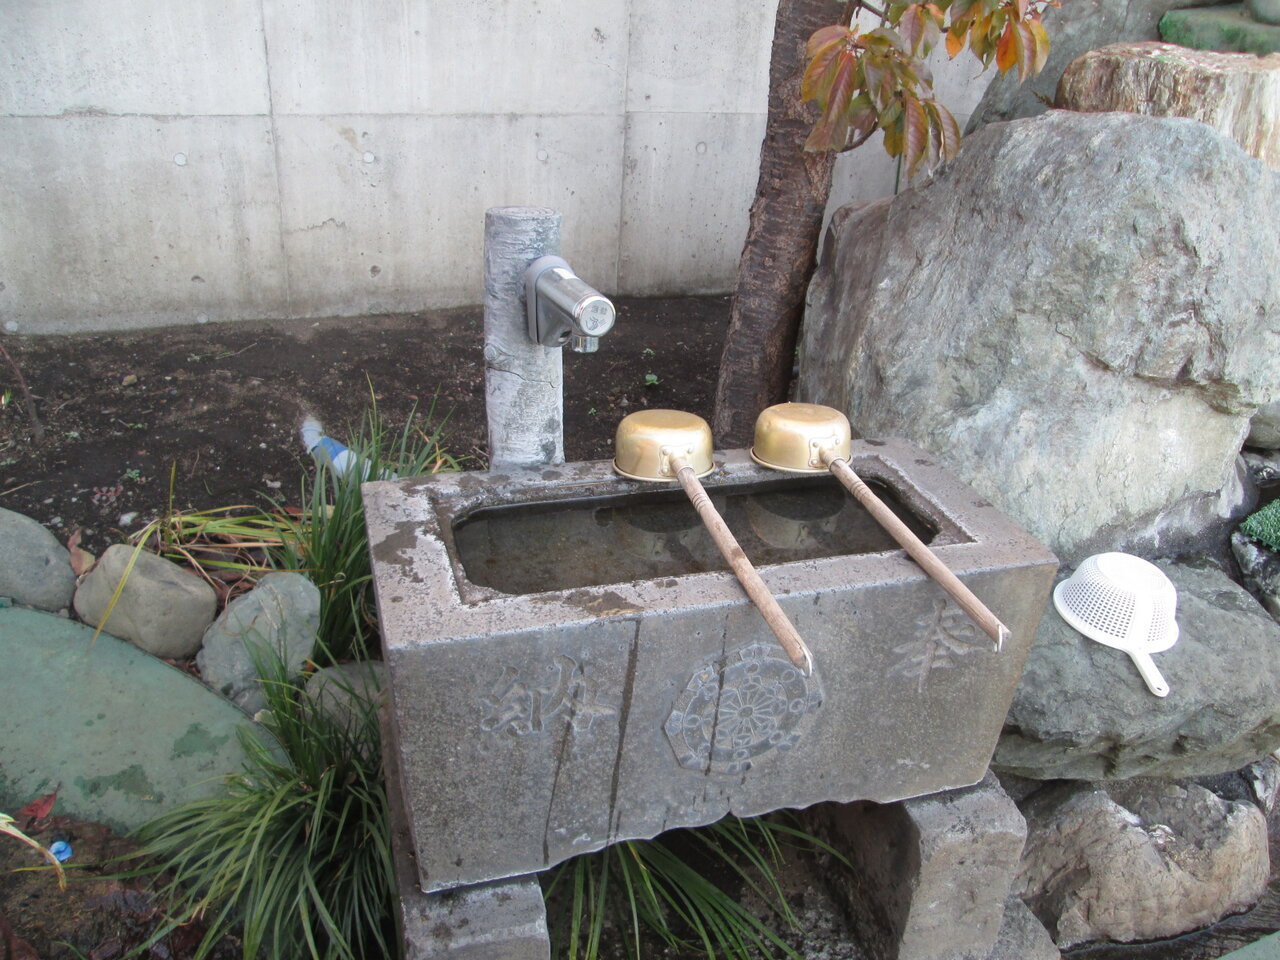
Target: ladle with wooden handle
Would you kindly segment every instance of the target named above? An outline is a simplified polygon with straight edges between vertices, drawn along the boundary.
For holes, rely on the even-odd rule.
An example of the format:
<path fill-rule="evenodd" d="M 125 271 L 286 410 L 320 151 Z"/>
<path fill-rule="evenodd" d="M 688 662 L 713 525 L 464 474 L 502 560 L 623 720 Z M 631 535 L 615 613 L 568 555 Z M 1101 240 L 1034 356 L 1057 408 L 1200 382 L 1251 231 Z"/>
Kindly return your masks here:
<path fill-rule="evenodd" d="M 784 403 L 767 408 L 757 418 L 752 458 L 766 468 L 798 473 L 833 473 L 874 518 L 930 577 L 936 581 L 992 640 L 997 653 L 1011 634 L 1009 630 L 969 589 L 867 486 L 849 465 L 851 430 L 847 417 L 839 411 L 822 405 L 803 403 Z"/>
<path fill-rule="evenodd" d="M 812 673 L 812 656 L 807 646 L 764 583 L 712 503 L 699 479 L 713 470 L 711 430 L 705 420 L 693 414 L 674 410 L 650 409 L 630 414 L 620 422 L 616 432 L 614 470 L 629 479 L 680 483 L 724 558 L 795 666 L 807 677 Z"/>

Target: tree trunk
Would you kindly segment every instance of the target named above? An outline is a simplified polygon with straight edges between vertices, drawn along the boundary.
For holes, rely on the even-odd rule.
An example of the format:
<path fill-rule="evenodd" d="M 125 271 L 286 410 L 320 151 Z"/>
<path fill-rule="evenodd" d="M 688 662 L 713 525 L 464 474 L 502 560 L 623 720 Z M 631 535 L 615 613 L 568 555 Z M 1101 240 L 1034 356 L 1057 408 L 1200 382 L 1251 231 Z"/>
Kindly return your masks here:
<path fill-rule="evenodd" d="M 717 386 L 713 426 L 718 447 L 749 446 L 756 416 L 766 407 L 786 399 L 807 284 L 813 271 L 835 158 L 831 152 L 805 153 L 802 148 L 814 118 L 799 97 L 805 62 L 805 44 L 814 30 L 841 21 L 844 5 L 834 0 L 779 0 L 771 55 L 768 118 L 761 154 L 759 180 L 739 269 Z"/>

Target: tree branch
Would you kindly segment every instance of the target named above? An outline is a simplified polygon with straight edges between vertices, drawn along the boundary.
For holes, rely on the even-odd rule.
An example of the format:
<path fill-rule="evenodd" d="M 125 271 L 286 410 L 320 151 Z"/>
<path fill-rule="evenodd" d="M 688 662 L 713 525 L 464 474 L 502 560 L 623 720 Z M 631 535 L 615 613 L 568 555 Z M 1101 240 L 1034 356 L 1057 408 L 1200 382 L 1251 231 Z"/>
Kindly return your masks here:
<path fill-rule="evenodd" d="M 44 427 L 37 414 L 35 400 L 20 369 L 2 343 L 0 343 L 0 353 L 12 369 L 22 393 L 24 406 L 31 424 L 34 440 L 39 441 L 44 437 Z"/>

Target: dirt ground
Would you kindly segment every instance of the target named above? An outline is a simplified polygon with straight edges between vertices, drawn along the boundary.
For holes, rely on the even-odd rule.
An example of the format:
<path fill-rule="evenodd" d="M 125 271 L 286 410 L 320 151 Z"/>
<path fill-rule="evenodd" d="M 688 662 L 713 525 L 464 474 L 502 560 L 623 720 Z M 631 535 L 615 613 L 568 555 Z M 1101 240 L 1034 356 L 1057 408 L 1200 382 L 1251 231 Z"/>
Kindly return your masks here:
<path fill-rule="evenodd" d="M 84 547 L 97 554 L 166 509 L 172 472 L 174 509 L 298 502 L 299 484 L 312 468 L 296 432 L 303 413 L 313 413 L 341 440 L 375 397 L 385 422 L 398 429 L 414 408 L 445 424 L 445 449 L 471 469 L 483 469 L 486 457 L 482 313 L 476 308 L 389 316 L 262 323 L 251 322 L 64 337 L 0 336 L 12 363 L 0 360 L 0 505 L 42 522 L 63 540 L 80 527 Z M 569 461 L 609 457 L 615 425 L 625 414 L 646 407 L 675 407 L 709 417 L 728 311 L 727 297 L 620 300 L 618 324 L 595 355 L 565 354 L 565 448 Z M 0 914 L 45 957 L 116 958 L 155 925 L 156 907 L 145 894 L 110 879 L 82 881 L 68 899 L 46 873 L 8 873 L 9 868 L 36 863 L 15 845 L 0 845 Z M 1091 960 L 1202 960 L 1256 939 L 1280 925 L 1280 881 L 1275 875 L 1263 905 L 1204 932 L 1154 945 L 1084 947 L 1074 955 Z M 807 888 L 799 899 L 809 936 L 796 944 L 809 958 L 858 956 L 839 928 L 827 930 L 831 910 Z M 82 865 L 118 854 L 126 848 L 100 826 L 63 820 L 45 825 L 38 839 L 70 838 Z M 146 955 L 173 958 L 189 955 L 192 930 Z M 0 957 L 5 957 L 5 925 L 0 921 Z M 54 945 L 69 940 L 82 953 Z M 791 882 L 806 882 L 803 870 Z"/>
<path fill-rule="evenodd" d="M 175 509 L 297 502 L 300 481 L 311 465 L 296 432 L 303 413 L 313 413 L 338 440 L 360 420 L 373 395 L 386 422 L 398 430 L 414 407 L 445 425 L 447 452 L 482 470 L 486 455 L 482 314 L 478 307 L 407 315 L 186 326 L 121 333 L 53 337 L 5 336 L 0 340 L 28 386 L 42 432 L 34 427 L 16 370 L 0 359 L 0 491 L 0 505 L 47 524 L 63 541 L 75 527 L 83 528 L 83 546 L 96 554 L 165 509 L 172 470 Z M 729 304 L 725 297 L 618 300 L 618 322 L 594 355 L 565 352 L 565 448 L 569 461 L 610 457 L 615 424 L 627 413 L 645 407 L 677 407 L 709 417 Z"/>

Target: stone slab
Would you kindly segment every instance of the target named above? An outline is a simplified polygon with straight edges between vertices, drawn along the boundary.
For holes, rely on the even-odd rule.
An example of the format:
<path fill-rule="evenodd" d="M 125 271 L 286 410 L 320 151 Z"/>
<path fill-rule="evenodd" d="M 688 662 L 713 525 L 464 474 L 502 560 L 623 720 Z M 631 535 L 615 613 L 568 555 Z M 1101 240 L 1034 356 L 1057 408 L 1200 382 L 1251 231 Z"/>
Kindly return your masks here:
<path fill-rule="evenodd" d="M 1005 907 L 1026 836 L 1026 821 L 990 772 L 979 785 L 890 804 L 826 804 L 804 814 L 809 823 L 831 846 L 849 859 L 853 869 L 831 868 L 827 880 L 854 920 L 861 944 L 875 960 L 987 960 L 1003 932 L 1008 942 L 1022 937 L 1012 925 L 1004 930 Z"/>
<path fill-rule="evenodd" d="M 1010 896 L 1005 904 L 1004 916 L 996 943 L 987 960 L 1061 960 L 1061 952 L 1054 943 L 1048 932 L 1026 905 L 1017 896 Z"/>
<path fill-rule="evenodd" d="M 1252 53 L 1263 56 L 1280 51 L 1280 26 L 1259 23 L 1246 14 L 1242 3 L 1220 6 L 1170 10 L 1160 19 L 1159 30 L 1162 40 L 1195 49 L 1228 52 Z"/>
<path fill-rule="evenodd" d="M 27 609 L 0 609 L 0 676 L 4 677 L 3 707 L 0 711 L 0 810 L 9 812 L 59 787 L 56 812 L 106 824 L 117 830 L 129 830 L 185 802 L 220 793 L 222 776 L 240 771 L 245 759 L 235 731 L 247 722 L 243 713 L 192 677 L 107 634 L 92 640 L 93 630 L 77 622 Z"/>
<path fill-rule="evenodd" d="M 912 445 L 892 441 L 856 443 L 854 463 L 861 476 L 885 482 L 938 529 L 934 552 L 1012 628 L 1015 638 L 997 655 L 989 641 L 900 550 L 764 565 L 760 573 L 813 651 L 817 669 L 807 680 L 792 667 L 734 578 L 723 569 L 654 579 L 629 573 L 604 586 L 510 595 L 470 582 L 451 553 L 453 518 L 484 506 L 651 493 L 654 486 L 616 478 L 607 462 L 367 484 L 365 498 L 394 724 L 423 888 L 432 891 L 540 870 L 618 840 L 650 837 L 669 829 L 830 800 L 870 799 L 885 802 L 973 784 L 984 775 L 1056 568 L 1056 558 Z M 738 450 L 717 455 L 723 466 L 704 481 L 714 498 L 722 486 L 779 482 Z M 547 563 L 572 560 L 572 531 L 565 531 L 565 545 Z M 682 550 L 699 550 L 697 537 L 678 534 Z"/>
<path fill-rule="evenodd" d="M 393 863 L 397 889 L 395 902 L 402 960 L 549 960 L 550 947 L 544 898 L 537 877 L 520 877 L 434 894 L 422 893 L 400 780 L 398 757 L 392 745 L 388 710 L 380 709 L 385 780 L 390 819 Z"/>

